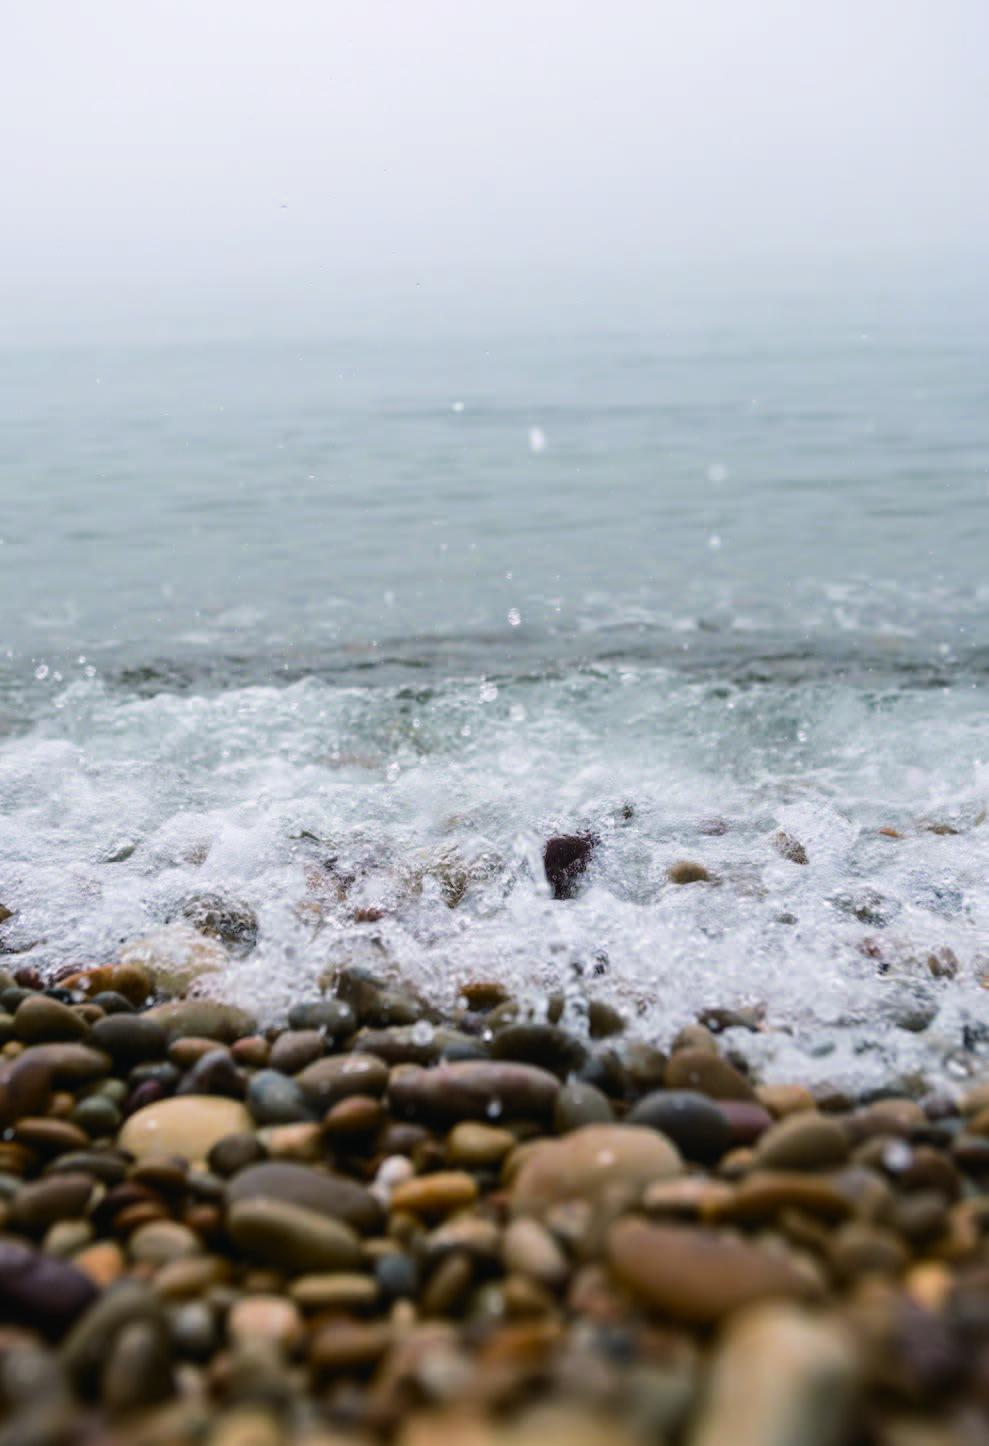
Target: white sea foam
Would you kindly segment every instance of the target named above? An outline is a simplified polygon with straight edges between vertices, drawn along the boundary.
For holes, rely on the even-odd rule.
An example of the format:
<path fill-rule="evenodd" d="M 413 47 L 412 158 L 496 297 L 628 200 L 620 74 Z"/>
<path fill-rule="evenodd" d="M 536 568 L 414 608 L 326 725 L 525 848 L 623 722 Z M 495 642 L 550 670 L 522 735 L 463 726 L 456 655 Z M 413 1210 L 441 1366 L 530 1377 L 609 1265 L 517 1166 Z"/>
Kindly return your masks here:
<path fill-rule="evenodd" d="M 564 987 L 576 1022 L 585 989 L 618 1002 L 642 1035 L 662 1041 L 703 1008 L 765 1005 L 767 1029 L 731 1037 L 770 1074 L 866 1085 L 918 1072 L 943 1083 L 985 1067 L 981 1031 L 989 1000 L 977 980 L 989 967 L 989 744 L 979 692 L 908 689 L 869 692 L 840 684 L 713 684 L 660 667 L 600 664 L 552 678 L 500 677 L 495 694 L 475 677 L 414 689 L 343 686 L 311 678 L 286 687 L 232 687 L 214 694 L 135 696 L 91 678 L 64 687 L 40 722 L 0 747 L 0 850 L 7 942 L 48 968 L 115 957 L 123 943 L 161 923 L 189 893 L 211 890 L 249 903 L 260 919 L 259 946 L 208 983 L 276 1019 L 330 967 L 351 959 L 395 972 L 438 998 L 451 1001 L 470 977 L 498 977 L 534 1001 Z M 540 866 L 542 843 L 551 832 L 590 828 L 600 840 L 585 886 L 574 901 L 552 900 Z M 716 881 L 680 887 L 668 883 L 667 867 L 680 857 L 702 861 Z M 805 846 L 805 867 L 783 858 L 772 841 L 781 829 Z M 956 978 L 932 978 L 928 957 L 948 949 L 957 960 Z M 375 923 L 354 923 L 357 909 L 383 912 Z"/>

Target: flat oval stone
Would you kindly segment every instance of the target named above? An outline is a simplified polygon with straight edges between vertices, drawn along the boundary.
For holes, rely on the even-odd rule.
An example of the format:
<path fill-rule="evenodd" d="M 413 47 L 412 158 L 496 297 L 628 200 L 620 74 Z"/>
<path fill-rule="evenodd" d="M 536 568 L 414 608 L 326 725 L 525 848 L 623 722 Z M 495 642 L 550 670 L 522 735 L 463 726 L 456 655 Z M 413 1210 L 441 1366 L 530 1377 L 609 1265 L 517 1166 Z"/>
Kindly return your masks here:
<path fill-rule="evenodd" d="M 385 1063 L 373 1055 L 354 1052 L 322 1058 L 307 1066 L 293 1078 L 308 1104 L 323 1112 L 341 1099 L 354 1094 L 382 1095 L 388 1083 L 388 1069 Z"/>
<path fill-rule="evenodd" d="M 654 1225 L 633 1217 L 616 1222 L 608 1232 L 606 1247 L 608 1262 L 619 1281 L 658 1312 L 694 1325 L 713 1324 L 730 1313 L 761 1300 L 778 1297 L 807 1297 L 816 1293 L 808 1278 L 788 1261 L 744 1240 L 711 1231 L 672 1225 Z"/>
<path fill-rule="evenodd" d="M 730 1194 L 719 1199 L 706 1214 L 712 1220 L 746 1223 L 769 1219 L 786 1209 L 794 1209 L 831 1221 L 844 1220 L 855 1212 L 855 1198 L 849 1189 L 841 1187 L 840 1179 L 800 1172 L 759 1171 L 744 1179 Z"/>
<path fill-rule="evenodd" d="M 303 1310 L 318 1311 L 348 1311 L 369 1308 L 375 1304 L 380 1293 L 378 1281 L 374 1277 L 354 1272 L 334 1272 L 300 1276 L 293 1281 L 289 1289 L 290 1298 Z"/>
<path fill-rule="evenodd" d="M 271 1161 L 251 1165 L 234 1176 L 227 1185 L 226 1198 L 229 1206 L 245 1200 L 266 1198 L 299 1205 L 329 1218 L 339 1219 L 363 1232 L 373 1232 L 381 1226 L 383 1219 L 381 1206 L 372 1194 L 358 1183 L 344 1176 L 287 1161 Z"/>
<path fill-rule="evenodd" d="M 23 1185 L 18 1191 L 9 1206 L 8 1223 L 12 1229 L 32 1234 L 39 1233 L 56 1221 L 82 1216 L 93 1193 L 94 1180 L 87 1174 L 58 1174 Z"/>
<path fill-rule="evenodd" d="M 505 1119 L 545 1120 L 550 1117 L 561 1084 L 554 1074 L 533 1065 L 493 1061 L 460 1061 L 427 1068 L 400 1066 L 393 1070 L 389 1083 L 389 1096 L 394 1112 L 405 1118 L 422 1118 L 453 1122 L 468 1119 L 488 1120 L 493 1123 Z"/>
<path fill-rule="evenodd" d="M 167 1156 L 177 1156 L 196 1163 L 205 1161 L 212 1147 L 227 1135 L 250 1131 L 252 1127 L 251 1117 L 241 1102 L 224 1097 L 187 1095 L 180 1097 L 161 1100 L 146 1106 L 130 1116 L 123 1126 L 118 1139 L 119 1147 L 130 1152 L 139 1161 Z"/>
<path fill-rule="evenodd" d="M 755 1148 L 755 1161 L 758 1166 L 770 1169 L 815 1170 L 829 1169 L 844 1164 L 849 1152 L 847 1136 L 839 1123 L 829 1116 L 809 1111 L 802 1111 L 784 1118 L 770 1128 L 759 1140 Z"/>
<path fill-rule="evenodd" d="M 203 1037 L 230 1044 L 242 1037 L 255 1033 L 256 1021 L 250 1014 L 234 1006 L 206 999 L 172 1001 L 154 1007 L 143 1016 L 159 1024 L 164 1031 L 168 1043 L 187 1036 Z"/>
<path fill-rule="evenodd" d="M 623 1205 L 638 1201 L 649 1184 L 681 1174 L 682 1160 L 674 1144 L 656 1131 L 637 1125 L 587 1125 L 559 1139 L 540 1140 L 529 1147 L 511 1187 L 512 1207 L 516 1214 L 535 1214 L 566 1200 L 606 1201 Z"/>
<path fill-rule="evenodd" d="M 755 1092 L 748 1080 L 726 1060 L 697 1047 L 674 1051 L 665 1070 L 666 1088 L 694 1090 L 713 1099 L 756 1100 Z"/>
<path fill-rule="evenodd" d="M 31 994 L 19 1005 L 14 1016 L 14 1031 L 17 1038 L 29 1043 L 39 1043 L 82 1040 L 89 1032 L 87 1024 L 74 1010 L 65 1004 L 42 994 Z"/>
<path fill-rule="evenodd" d="M 326 1042 L 323 1032 L 317 1029 L 287 1030 L 274 1041 L 271 1048 L 269 1062 L 271 1069 L 293 1076 L 310 1064 L 323 1057 L 326 1051 Z"/>
<path fill-rule="evenodd" d="M 167 1046 L 165 1031 L 158 1022 L 146 1015 L 116 1013 L 108 1015 L 94 1024 L 90 1036 L 94 1047 L 104 1050 L 116 1065 L 128 1068 L 135 1064 L 164 1057 Z"/>
<path fill-rule="evenodd" d="M 395 1211 L 403 1211 L 430 1219 L 444 1216 L 474 1203 L 478 1195 L 478 1187 L 475 1178 L 464 1171 L 441 1171 L 409 1179 L 397 1186 L 392 1195 L 391 1208 Z"/>
<path fill-rule="evenodd" d="M 659 1090 L 647 1095 L 637 1103 L 627 1117 L 628 1123 L 643 1125 L 660 1131 L 675 1143 L 687 1159 L 707 1163 L 716 1162 L 732 1144 L 732 1130 L 722 1110 L 708 1096 L 689 1090 Z"/>
<path fill-rule="evenodd" d="M 450 1163 L 472 1169 L 497 1166 L 516 1144 L 515 1137 L 510 1130 L 473 1121 L 465 1121 L 453 1127 L 446 1141 L 446 1154 Z"/>
<path fill-rule="evenodd" d="M 580 1041 L 559 1026 L 538 1022 L 518 1022 L 498 1030 L 491 1044 L 492 1058 L 499 1060 L 511 1060 L 537 1065 L 563 1077 L 581 1068 L 587 1058 L 587 1049 Z"/>
<path fill-rule="evenodd" d="M 362 1253 L 358 1237 L 345 1223 L 301 1206 L 268 1198 L 252 1198 L 236 1202 L 228 1211 L 227 1230 L 234 1243 L 250 1258 L 280 1269 L 308 1273 L 336 1270 L 352 1270 L 360 1266 Z"/>

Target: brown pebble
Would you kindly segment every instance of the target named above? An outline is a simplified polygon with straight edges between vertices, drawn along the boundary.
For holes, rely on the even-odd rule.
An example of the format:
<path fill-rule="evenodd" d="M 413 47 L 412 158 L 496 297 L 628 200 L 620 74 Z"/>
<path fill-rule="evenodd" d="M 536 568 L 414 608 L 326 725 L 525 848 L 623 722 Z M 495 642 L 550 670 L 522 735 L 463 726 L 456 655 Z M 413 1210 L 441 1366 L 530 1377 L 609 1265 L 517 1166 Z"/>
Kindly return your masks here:
<path fill-rule="evenodd" d="M 832 1266 L 839 1279 L 846 1281 L 871 1273 L 896 1276 L 904 1269 L 908 1260 L 908 1252 L 900 1239 L 890 1231 L 858 1221 L 850 1221 L 838 1230 L 832 1240 L 830 1254 Z"/>
<path fill-rule="evenodd" d="M 756 1101 L 755 1091 L 749 1081 L 725 1059 L 699 1049 L 685 1049 L 674 1052 L 666 1068 L 665 1083 L 667 1088 L 695 1090 L 714 1099 Z"/>
<path fill-rule="evenodd" d="M 802 1111 L 815 1110 L 817 1106 L 813 1094 L 805 1087 L 798 1084 L 760 1085 L 755 1091 L 759 1101 L 774 1117 L 783 1118 Z"/>
<path fill-rule="evenodd" d="M 375 1304 L 379 1293 L 376 1281 L 369 1276 L 351 1272 L 335 1272 L 298 1276 L 289 1286 L 290 1297 L 301 1310 L 308 1311 L 351 1311 L 369 1308 Z"/>
<path fill-rule="evenodd" d="M 380 1128 L 387 1118 L 383 1105 L 379 1099 L 365 1095 L 354 1095 L 335 1103 L 324 1118 L 322 1127 L 324 1135 L 331 1139 L 346 1139 L 371 1134 Z"/>
<path fill-rule="evenodd" d="M 363 1323 L 339 1321 L 328 1325 L 315 1334 L 309 1352 L 310 1365 L 319 1373 L 329 1374 L 372 1367 L 386 1352 L 392 1341 L 392 1327 L 385 1323 Z"/>
<path fill-rule="evenodd" d="M 787 1170 L 791 1169 L 813 1171 L 831 1168 L 843 1164 L 848 1155 L 848 1143 L 845 1131 L 835 1119 L 815 1112 L 800 1111 L 777 1123 L 760 1138 L 755 1150 L 755 1164 L 762 1168 Z"/>
<path fill-rule="evenodd" d="M 712 876 L 704 865 L 696 861 L 680 860 L 671 865 L 666 873 L 670 882 L 676 885 L 686 885 L 698 882 L 711 882 Z"/>
<path fill-rule="evenodd" d="M 303 1163 L 314 1163 L 323 1159 L 325 1153 L 322 1130 L 318 1124 L 309 1121 L 266 1127 L 258 1132 L 258 1138 L 268 1156 L 275 1161 Z"/>
<path fill-rule="evenodd" d="M 472 1258 L 466 1251 L 454 1251 L 442 1259 L 430 1277 L 421 1295 L 420 1302 L 422 1313 L 428 1317 L 442 1317 L 455 1313 L 465 1297 L 473 1281 L 474 1265 Z"/>
<path fill-rule="evenodd" d="M 795 1209 L 827 1220 L 840 1221 L 848 1218 L 855 1210 L 855 1200 L 833 1179 L 823 1176 L 798 1172 L 760 1171 L 743 1180 L 727 1194 L 712 1197 L 704 1212 L 707 1219 L 719 1222 L 753 1223 L 771 1218 L 787 1209 Z"/>
<path fill-rule="evenodd" d="M 660 1312 L 694 1324 L 712 1323 L 756 1300 L 780 1296 L 803 1297 L 814 1293 L 805 1275 L 786 1259 L 739 1238 L 706 1230 L 650 1224 L 630 1217 L 614 1224 L 607 1237 L 607 1257 L 620 1282 Z"/>
<path fill-rule="evenodd" d="M 510 1130 L 473 1121 L 465 1121 L 453 1127 L 446 1139 L 446 1152 L 449 1163 L 472 1169 L 497 1166 L 516 1144 L 516 1138 Z"/>
<path fill-rule="evenodd" d="M 12 1230 L 39 1235 L 54 1222 L 83 1215 L 93 1194 L 94 1182 L 90 1176 L 82 1174 L 62 1174 L 21 1185 L 10 1204 L 7 1223 Z"/>
<path fill-rule="evenodd" d="M 23 1000 L 15 1011 L 13 1027 L 17 1038 L 29 1044 L 82 1040 L 88 1033 L 88 1027 L 75 1011 L 67 1005 L 42 994 L 32 994 Z"/>
<path fill-rule="evenodd" d="M 164 1300 L 186 1300 L 203 1296 L 213 1287 L 225 1283 L 231 1277 L 232 1267 L 228 1260 L 220 1256 L 199 1254 L 170 1260 L 155 1273 L 153 1285 L 156 1293 Z"/>
<path fill-rule="evenodd" d="M 64 1119 L 28 1117 L 18 1121 L 13 1133 L 15 1142 L 46 1156 L 87 1149 L 91 1139 L 83 1130 Z"/>
<path fill-rule="evenodd" d="M 478 1187 L 474 1177 L 464 1171 L 441 1171 L 412 1178 L 398 1185 L 391 1196 L 391 1210 L 403 1211 L 429 1219 L 445 1216 L 456 1210 L 468 1207 L 477 1199 Z"/>

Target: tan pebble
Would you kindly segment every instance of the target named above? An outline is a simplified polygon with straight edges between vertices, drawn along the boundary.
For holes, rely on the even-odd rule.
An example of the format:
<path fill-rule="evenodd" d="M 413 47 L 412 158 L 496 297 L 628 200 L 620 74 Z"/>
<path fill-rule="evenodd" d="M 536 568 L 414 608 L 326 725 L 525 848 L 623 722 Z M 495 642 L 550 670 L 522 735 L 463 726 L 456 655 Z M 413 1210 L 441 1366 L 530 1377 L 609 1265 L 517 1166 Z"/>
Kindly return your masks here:
<path fill-rule="evenodd" d="M 694 1324 L 713 1323 L 744 1306 L 766 1298 L 781 1296 L 805 1297 L 815 1292 L 805 1276 L 787 1259 L 736 1236 L 680 1226 L 654 1225 L 629 1217 L 614 1224 L 607 1237 L 607 1258 L 619 1282 L 662 1314 Z"/>
<path fill-rule="evenodd" d="M 288 1352 L 300 1343 L 305 1333 L 301 1317 L 295 1303 L 276 1295 L 248 1295 L 235 1302 L 227 1314 L 227 1333 L 234 1345 L 259 1341 L 267 1342 Z"/>
<path fill-rule="evenodd" d="M 467 1121 L 459 1124 L 452 1129 L 446 1139 L 447 1160 L 452 1164 L 474 1169 L 498 1165 L 516 1144 L 516 1137 L 509 1130 L 477 1122 Z"/>
<path fill-rule="evenodd" d="M 276 1417 L 259 1406 L 243 1406 L 226 1412 L 215 1422 L 207 1439 L 207 1446 L 284 1446 L 286 1438 Z M 336 1443 L 340 1439 L 334 1435 L 331 1439 Z"/>
<path fill-rule="evenodd" d="M 373 1306 L 378 1299 L 378 1285 L 372 1277 L 352 1272 L 301 1275 L 289 1285 L 290 1298 L 304 1311 L 325 1310 L 359 1310 Z"/>
<path fill-rule="evenodd" d="M 48 1254 L 66 1257 L 75 1255 L 93 1242 L 95 1233 L 92 1225 L 86 1220 L 61 1220 L 52 1225 L 45 1235 L 42 1248 Z"/>
<path fill-rule="evenodd" d="M 940 1313 L 952 1289 L 955 1277 L 944 1265 L 935 1261 L 921 1261 L 911 1267 L 905 1278 L 905 1288 L 912 1299 L 925 1309 L 935 1313 Z"/>
<path fill-rule="evenodd" d="M 510 1431 L 510 1446 L 611 1446 L 642 1446 L 643 1432 L 615 1418 L 615 1414 L 586 1403 L 553 1402 L 530 1406 Z"/>
<path fill-rule="evenodd" d="M 101 1289 L 109 1286 L 123 1274 L 126 1263 L 122 1250 L 114 1241 L 98 1241 L 73 1256 L 73 1264 L 87 1275 Z"/>
<path fill-rule="evenodd" d="M 533 1218 L 519 1217 L 509 1223 L 506 1229 L 502 1246 L 504 1264 L 509 1271 L 531 1278 L 543 1285 L 553 1287 L 561 1286 L 570 1272 L 567 1262 L 560 1248 L 547 1229 Z"/>
<path fill-rule="evenodd" d="M 185 1300 L 203 1295 L 214 1286 L 222 1284 L 230 1278 L 232 1271 L 231 1263 L 222 1257 L 211 1255 L 197 1255 L 171 1261 L 163 1266 L 156 1272 L 153 1283 L 156 1294 L 166 1300 Z"/>
<path fill-rule="evenodd" d="M 807 1087 L 797 1084 L 778 1084 L 776 1085 L 761 1085 L 756 1088 L 756 1095 L 758 1102 L 777 1118 L 785 1118 L 802 1111 L 816 1110 L 817 1106 L 814 1096 Z"/>
<path fill-rule="evenodd" d="M 311 1365 L 317 1372 L 329 1374 L 372 1366 L 384 1355 L 392 1341 L 392 1327 L 386 1323 L 362 1323 L 339 1321 L 329 1324 L 318 1331 L 312 1342 L 309 1355 Z"/>
<path fill-rule="evenodd" d="M 499 980 L 470 980 L 461 986 L 460 992 L 471 1010 L 486 1011 L 507 1002 L 509 998 L 508 990 Z"/>
<path fill-rule="evenodd" d="M 204 1162 L 214 1144 L 227 1135 L 253 1132 L 253 1122 L 244 1105 L 235 1100 L 214 1096 L 185 1095 L 156 1102 L 141 1109 L 127 1119 L 118 1137 L 119 1147 L 130 1152 L 139 1160 L 175 1156 L 197 1163 Z"/>
<path fill-rule="evenodd" d="M 464 1214 L 453 1218 L 431 1232 L 426 1243 L 427 1254 L 430 1258 L 456 1250 L 465 1250 L 477 1259 L 495 1261 L 499 1258 L 501 1243 L 501 1231 L 493 1220 L 474 1214 Z"/>
<path fill-rule="evenodd" d="M 311 1163 L 321 1160 L 325 1154 L 322 1133 L 319 1124 L 306 1122 L 288 1124 L 268 1127 L 258 1131 L 258 1139 L 264 1146 L 269 1157 L 274 1160 L 302 1163 Z"/>
<path fill-rule="evenodd" d="M 837 1322 L 813 1316 L 791 1305 L 767 1304 L 746 1311 L 730 1323 L 718 1347 L 701 1411 L 690 1437 L 691 1446 L 829 1446 L 838 1446 L 851 1438 L 859 1372 L 855 1338 Z"/>
<path fill-rule="evenodd" d="M 682 1027 L 674 1038 L 671 1047 L 672 1053 L 688 1049 L 700 1049 L 707 1053 L 717 1056 L 720 1052 L 716 1037 L 709 1028 L 702 1024 L 695 1022 Z M 656 1086 L 661 1086 L 663 1082 L 662 1077 L 656 1081 Z"/>
<path fill-rule="evenodd" d="M 440 1171 L 432 1174 L 414 1177 L 397 1186 L 391 1197 L 391 1209 L 411 1213 L 427 1219 L 441 1217 L 473 1204 L 478 1194 L 477 1182 L 471 1175 L 460 1171 Z"/>
<path fill-rule="evenodd" d="M 536 1141 L 528 1150 L 512 1183 L 512 1206 L 516 1214 L 537 1214 L 564 1200 L 578 1199 L 618 1207 L 639 1200 L 648 1184 L 682 1174 L 682 1161 L 674 1145 L 657 1131 L 641 1126 L 609 1125 L 587 1125 L 569 1133 L 565 1138 Z"/>
<path fill-rule="evenodd" d="M 152 1221 L 140 1227 L 131 1234 L 128 1243 L 128 1252 L 133 1260 L 159 1266 L 202 1253 L 203 1247 L 201 1239 L 183 1224 L 169 1220 Z"/>
<path fill-rule="evenodd" d="M 648 1187 L 642 1201 L 643 1208 L 651 1214 L 690 1218 L 701 1217 L 714 1218 L 719 1208 L 723 1207 L 734 1198 L 734 1191 L 731 1186 L 699 1175 L 666 1181 L 660 1181 Z"/>

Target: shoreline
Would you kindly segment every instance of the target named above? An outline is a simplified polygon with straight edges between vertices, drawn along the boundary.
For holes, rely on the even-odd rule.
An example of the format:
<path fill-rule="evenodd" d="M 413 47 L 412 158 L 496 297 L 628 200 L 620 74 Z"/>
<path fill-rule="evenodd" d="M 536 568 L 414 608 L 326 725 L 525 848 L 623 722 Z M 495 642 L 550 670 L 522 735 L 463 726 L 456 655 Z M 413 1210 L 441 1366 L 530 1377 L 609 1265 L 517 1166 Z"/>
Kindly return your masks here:
<path fill-rule="evenodd" d="M 326 995 L 294 1007 L 286 1027 L 259 1033 L 245 1011 L 209 998 L 162 998 L 149 968 L 129 962 L 80 972 L 48 990 L 32 969 L 0 974 L 0 1444 L 208 1442 L 228 1446 L 317 1446 L 348 1441 L 524 1446 L 538 1437 L 595 1446 L 665 1440 L 695 1444 L 976 1442 L 989 1401 L 989 1081 L 958 1095 L 816 1096 L 800 1083 L 760 1086 L 704 1023 L 686 1027 L 667 1053 L 626 1036 L 612 1006 L 589 1000 L 584 1034 L 527 1015 L 495 980 L 465 983 L 460 1007 L 441 1014 L 402 986 L 355 968 L 341 970 Z"/>

